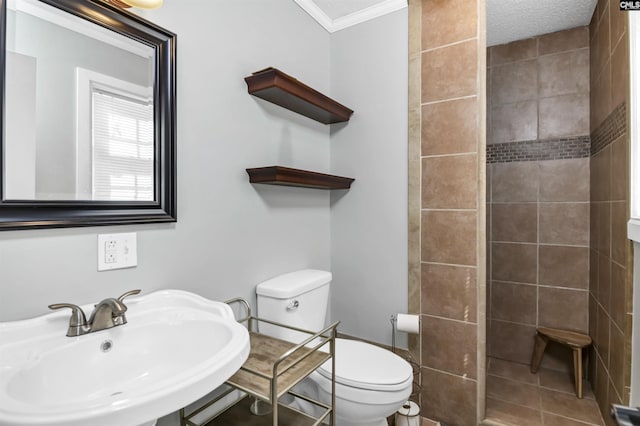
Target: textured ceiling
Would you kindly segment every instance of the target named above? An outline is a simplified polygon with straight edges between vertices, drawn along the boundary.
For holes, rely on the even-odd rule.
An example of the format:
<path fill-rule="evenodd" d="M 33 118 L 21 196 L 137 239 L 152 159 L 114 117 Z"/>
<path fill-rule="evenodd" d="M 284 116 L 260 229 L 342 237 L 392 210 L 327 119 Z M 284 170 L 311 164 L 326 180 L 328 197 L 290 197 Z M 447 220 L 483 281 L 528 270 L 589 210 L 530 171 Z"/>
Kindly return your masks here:
<path fill-rule="evenodd" d="M 487 44 L 491 46 L 571 28 L 588 25 L 593 14 L 597 0 L 487 0 Z"/>
<path fill-rule="evenodd" d="M 486 0 L 487 8 L 487 44 L 490 46 L 580 26 L 588 25 L 594 10 L 597 0 Z M 388 5 L 392 2 L 397 4 L 397 0 L 294 0 L 312 14 L 326 28 L 331 31 L 347 27 L 397 9 L 379 7 Z M 332 28 L 332 24 L 343 21 L 342 25 Z M 368 15 L 356 20 L 358 14 Z M 379 14 L 375 14 L 375 9 L 379 10 Z"/>

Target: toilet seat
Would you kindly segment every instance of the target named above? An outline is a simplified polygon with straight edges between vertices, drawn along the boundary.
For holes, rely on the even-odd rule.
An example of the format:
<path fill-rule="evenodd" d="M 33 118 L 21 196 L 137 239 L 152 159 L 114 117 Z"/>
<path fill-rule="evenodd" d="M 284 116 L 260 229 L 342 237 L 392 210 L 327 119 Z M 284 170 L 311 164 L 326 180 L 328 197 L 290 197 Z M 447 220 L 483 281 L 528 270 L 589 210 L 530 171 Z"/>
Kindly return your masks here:
<path fill-rule="evenodd" d="M 360 389 L 393 392 L 403 390 L 413 379 L 413 373 L 411 365 L 399 356 L 390 351 L 368 343 L 354 340 L 336 338 L 335 343 L 335 356 L 336 372 L 335 379 L 337 384 Z M 317 369 L 318 373 L 327 379 L 331 381 L 332 363 L 330 359 Z"/>

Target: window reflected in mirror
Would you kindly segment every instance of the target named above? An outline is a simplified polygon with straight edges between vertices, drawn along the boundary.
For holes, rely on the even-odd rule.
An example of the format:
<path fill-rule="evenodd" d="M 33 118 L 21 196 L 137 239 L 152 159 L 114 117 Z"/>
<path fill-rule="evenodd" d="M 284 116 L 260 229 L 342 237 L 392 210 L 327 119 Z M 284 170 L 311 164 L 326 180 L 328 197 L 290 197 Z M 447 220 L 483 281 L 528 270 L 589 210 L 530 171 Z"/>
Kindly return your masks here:
<path fill-rule="evenodd" d="M 4 186 L 4 200 L 86 200 L 109 201 L 154 201 L 155 154 L 153 89 L 155 49 L 125 36 L 96 25 L 37 0 L 13 0 L 7 3 L 6 64 Z"/>

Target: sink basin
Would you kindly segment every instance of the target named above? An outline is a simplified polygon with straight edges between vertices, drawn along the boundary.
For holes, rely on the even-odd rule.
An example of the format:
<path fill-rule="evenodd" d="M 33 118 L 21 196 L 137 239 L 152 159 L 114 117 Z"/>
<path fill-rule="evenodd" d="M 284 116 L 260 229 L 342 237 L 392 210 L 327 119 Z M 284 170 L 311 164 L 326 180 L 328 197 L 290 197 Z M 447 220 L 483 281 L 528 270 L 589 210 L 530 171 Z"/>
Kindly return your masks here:
<path fill-rule="evenodd" d="M 209 300 L 195 294 L 178 290 L 165 290 L 126 299 L 128 324 L 76 337 L 66 337 L 70 311 L 57 312 L 22 321 L 0 323 L 0 426 L 36 425 L 93 426 L 133 426 L 154 423 L 155 419 L 176 411 L 212 391 L 238 370 L 249 354 L 250 347 L 248 331 L 235 321 L 232 310 L 225 303 Z M 87 305 L 82 307 L 88 315 L 94 306 Z"/>

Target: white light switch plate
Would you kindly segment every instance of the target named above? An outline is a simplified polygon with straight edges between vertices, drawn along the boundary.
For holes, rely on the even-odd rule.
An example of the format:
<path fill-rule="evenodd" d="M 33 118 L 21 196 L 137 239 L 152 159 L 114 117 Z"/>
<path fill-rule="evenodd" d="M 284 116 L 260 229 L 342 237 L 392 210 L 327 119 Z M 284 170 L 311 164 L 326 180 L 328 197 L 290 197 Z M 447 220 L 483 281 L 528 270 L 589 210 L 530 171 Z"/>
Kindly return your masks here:
<path fill-rule="evenodd" d="M 137 238 L 136 233 L 121 233 L 117 234 L 98 234 L 98 271 L 126 268 L 137 266 Z"/>

